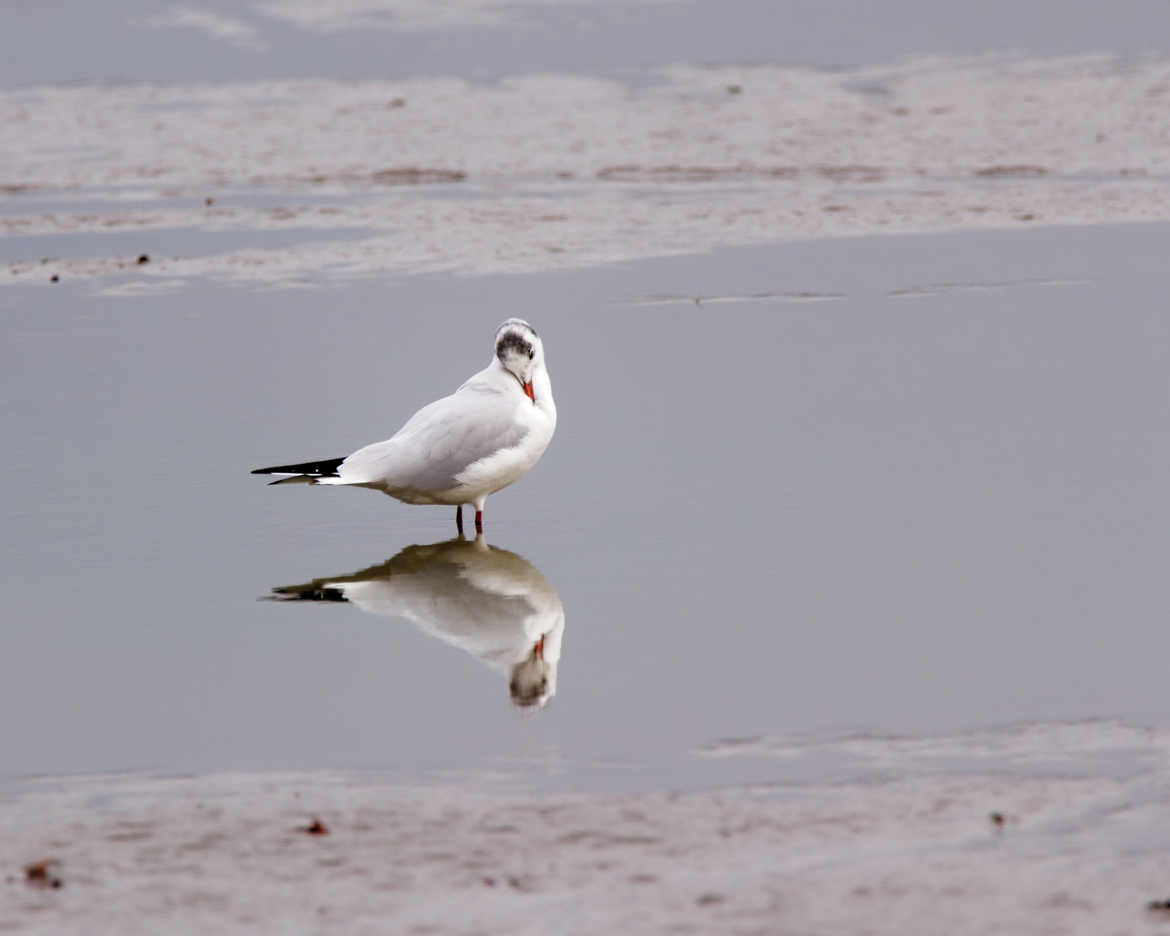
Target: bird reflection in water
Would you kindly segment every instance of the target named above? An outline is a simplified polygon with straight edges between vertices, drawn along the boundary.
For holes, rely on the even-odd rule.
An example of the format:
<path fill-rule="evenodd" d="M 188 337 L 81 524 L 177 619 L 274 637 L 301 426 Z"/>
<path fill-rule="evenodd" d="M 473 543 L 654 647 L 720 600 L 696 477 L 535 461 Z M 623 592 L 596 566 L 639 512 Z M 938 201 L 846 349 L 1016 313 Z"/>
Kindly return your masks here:
<path fill-rule="evenodd" d="M 541 707 L 555 694 L 564 625 L 564 609 L 555 588 L 531 563 L 516 554 L 487 544 L 481 536 L 471 541 L 461 537 L 440 543 L 408 546 L 386 562 L 351 574 L 317 579 L 302 585 L 275 587 L 271 599 L 350 602 L 368 613 L 405 618 L 432 636 L 464 650 L 508 675 L 511 700 L 520 707 Z"/>

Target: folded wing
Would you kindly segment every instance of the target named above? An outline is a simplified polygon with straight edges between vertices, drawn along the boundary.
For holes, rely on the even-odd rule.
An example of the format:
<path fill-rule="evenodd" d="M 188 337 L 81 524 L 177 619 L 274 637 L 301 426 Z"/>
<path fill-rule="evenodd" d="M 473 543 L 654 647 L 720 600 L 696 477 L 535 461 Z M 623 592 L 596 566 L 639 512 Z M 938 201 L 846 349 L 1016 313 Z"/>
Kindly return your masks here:
<path fill-rule="evenodd" d="M 471 465 L 502 450 L 519 446 L 529 429 L 516 419 L 516 404 L 502 392 L 492 387 L 465 387 L 458 392 L 424 407 L 391 439 L 364 447 L 346 458 L 337 469 L 337 478 L 321 478 L 318 483 L 374 485 L 392 491 L 411 491 L 420 493 L 448 491 L 458 486 L 460 475 Z"/>

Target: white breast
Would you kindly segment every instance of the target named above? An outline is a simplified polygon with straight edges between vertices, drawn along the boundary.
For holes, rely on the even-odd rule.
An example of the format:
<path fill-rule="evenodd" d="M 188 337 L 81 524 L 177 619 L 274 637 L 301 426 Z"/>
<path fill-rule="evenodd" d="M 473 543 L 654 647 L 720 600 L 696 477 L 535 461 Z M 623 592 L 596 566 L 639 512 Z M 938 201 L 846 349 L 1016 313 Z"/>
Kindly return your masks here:
<path fill-rule="evenodd" d="M 551 441 L 556 423 L 549 420 L 546 414 L 526 400 L 517 407 L 517 420 L 528 424 L 528 430 L 517 446 L 499 450 L 471 464 L 456 477 L 463 490 L 470 496 L 491 494 L 516 481 L 531 469 L 541 457 Z"/>

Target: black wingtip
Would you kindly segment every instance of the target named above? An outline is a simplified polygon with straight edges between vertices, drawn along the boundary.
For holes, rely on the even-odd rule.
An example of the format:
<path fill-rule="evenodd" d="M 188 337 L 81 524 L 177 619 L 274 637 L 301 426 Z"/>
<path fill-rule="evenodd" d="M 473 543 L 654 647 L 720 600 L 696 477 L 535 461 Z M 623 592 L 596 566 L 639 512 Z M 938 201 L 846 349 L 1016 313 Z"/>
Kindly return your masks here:
<path fill-rule="evenodd" d="M 277 473 L 295 475 L 304 475 L 315 478 L 326 477 L 338 477 L 337 469 L 346 458 L 338 458 L 286 465 L 273 466 L 251 470 L 251 474 L 270 474 Z"/>
<path fill-rule="evenodd" d="M 312 583 L 301 586 L 282 586 L 273 588 L 271 594 L 264 596 L 259 600 L 283 601 L 310 601 L 347 603 L 348 600 L 340 588 L 332 587 Z"/>

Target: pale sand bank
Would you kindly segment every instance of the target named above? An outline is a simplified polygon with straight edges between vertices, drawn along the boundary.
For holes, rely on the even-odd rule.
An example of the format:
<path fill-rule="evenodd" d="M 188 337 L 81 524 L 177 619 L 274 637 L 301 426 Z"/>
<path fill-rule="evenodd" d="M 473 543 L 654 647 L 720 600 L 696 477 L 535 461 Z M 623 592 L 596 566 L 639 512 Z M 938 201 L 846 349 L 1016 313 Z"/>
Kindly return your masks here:
<path fill-rule="evenodd" d="M 856 234 L 1160 220 L 1170 217 L 1170 126 L 1164 118 L 1170 87 L 1170 62 L 1120 62 L 1101 57 L 1037 61 L 929 60 L 843 72 L 772 66 L 669 69 L 646 87 L 582 76 L 534 75 L 481 85 L 451 78 L 354 82 L 311 80 L 188 86 L 45 87 L 0 93 L 0 247 L 11 282 L 122 273 L 147 282 L 201 275 L 268 282 L 423 271 L 488 272 L 553 270 L 786 239 Z M 113 251 L 95 237 L 91 256 L 54 259 L 54 234 L 140 232 L 140 251 Z M 315 243 L 225 250 L 216 243 L 218 232 L 322 230 Z M 188 230 L 187 249 L 167 257 L 152 248 L 151 230 Z M 339 243 L 326 232 L 346 229 L 361 235 Z M 150 254 L 150 265 L 136 267 L 139 252 Z"/>
<path fill-rule="evenodd" d="M 0 930 L 33 933 L 662 933 L 1159 933 L 1170 927 L 1147 903 L 1170 895 L 1164 735 L 1115 723 L 1095 722 L 936 738 L 854 739 L 848 743 L 888 769 L 883 773 L 806 785 L 785 784 L 783 765 L 793 745 L 771 744 L 778 765 L 776 786 L 675 794 L 574 794 L 472 791 L 459 786 L 400 786 L 340 773 L 222 774 L 186 778 L 82 777 L 40 782 L 0 805 L 4 829 L 0 852 L 10 880 L 0 910 Z M 24 863 L 47 857 L 60 859 L 64 886 L 58 890 L 29 886 L 20 877 Z M 316 816 L 330 831 L 317 836 L 301 830 Z M 947 769 L 954 758 L 975 758 L 960 769 Z M 734 743 L 711 753 L 733 757 Z"/>

